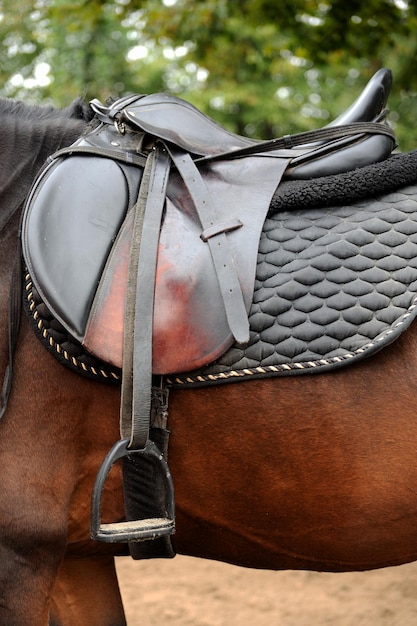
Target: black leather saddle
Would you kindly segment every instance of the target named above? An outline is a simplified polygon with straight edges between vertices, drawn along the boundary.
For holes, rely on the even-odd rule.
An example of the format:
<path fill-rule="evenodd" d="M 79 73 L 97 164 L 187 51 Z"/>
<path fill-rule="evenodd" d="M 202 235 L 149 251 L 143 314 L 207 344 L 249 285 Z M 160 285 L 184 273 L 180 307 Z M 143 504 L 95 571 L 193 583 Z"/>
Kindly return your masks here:
<path fill-rule="evenodd" d="M 268 141 L 256 141 L 231 133 L 184 101 L 169 95 L 132 96 L 106 107 L 94 100 L 92 105 L 102 122 L 98 128 L 56 156 L 36 183 L 27 205 L 23 229 L 25 258 L 35 283 L 48 306 L 73 336 L 95 355 L 119 368 L 122 364 L 125 300 L 135 206 L 146 160 L 157 143 L 164 142 L 169 159 L 164 206 L 164 218 L 159 235 L 153 329 L 154 336 L 153 373 L 170 373 L 194 369 L 213 360 L 235 341 L 245 343 L 247 336 L 246 314 L 251 302 L 259 236 L 271 198 L 281 178 L 306 178 L 344 171 L 386 158 L 395 146 L 392 132 L 382 119 L 391 84 L 391 72 L 380 69 L 346 113 L 321 131 Z M 215 260 L 220 239 L 229 251 L 226 256 Z M 219 280 L 225 261 L 230 270 Z M 189 180 L 199 180 L 198 188 L 191 189 Z M 216 316 L 213 320 L 212 309 L 215 302 Z"/>
<path fill-rule="evenodd" d="M 245 345 L 249 339 L 248 313 L 252 299 L 260 234 L 272 196 L 283 177 L 306 178 L 344 171 L 387 158 L 396 144 L 394 134 L 385 121 L 385 107 L 391 83 L 391 72 L 381 69 L 349 110 L 332 124 L 320 130 L 259 142 L 231 133 L 187 103 L 170 95 L 128 96 L 106 107 L 96 100 L 91 103 L 100 123 L 71 147 L 58 152 L 36 180 L 25 208 L 22 229 L 23 254 L 32 281 L 49 311 L 91 354 L 123 369 L 121 420 L 122 443 L 111 453 L 101 477 L 100 489 L 110 464 L 133 449 L 151 461 L 160 457 L 149 443 L 152 375 L 192 370 L 213 361 L 234 343 Z M 100 497 L 96 497 L 94 537 L 107 541 L 139 540 L 172 534 L 174 525 L 168 503 L 160 514 L 125 525 L 112 524 L 103 528 L 99 522 Z M 169 472 L 165 466 L 161 468 L 169 484 Z"/>

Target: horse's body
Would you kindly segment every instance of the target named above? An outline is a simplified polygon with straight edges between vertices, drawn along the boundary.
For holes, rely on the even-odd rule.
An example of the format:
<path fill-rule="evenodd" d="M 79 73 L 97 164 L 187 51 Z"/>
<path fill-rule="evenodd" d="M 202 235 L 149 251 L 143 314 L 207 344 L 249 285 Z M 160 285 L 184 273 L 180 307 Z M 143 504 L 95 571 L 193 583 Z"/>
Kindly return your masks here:
<path fill-rule="evenodd" d="M 411 561 L 417 558 L 417 461 L 416 452 L 417 430 L 417 333 L 415 324 L 380 354 L 346 369 L 320 375 L 259 380 L 221 386 L 171 391 L 169 407 L 170 448 L 169 462 L 176 490 L 176 532 L 173 543 L 179 553 L 215 559 L 255 568 L 342 571 L 377 568 Z M 38 341 L 23 317 L 15 359 L 14 383 L 9 404 L 0 427 L 0 624 L 11 626 L 82 625 L 113 626 L 125 624 L 112 556 L 126 553 L 124 546 L 91 542 L 89 535 L 90 499 L 94 479 L 104 456 L 119 437 L 119 388 L 85 379 L 57 363 Z M 40 124 L 14 131 L 16 150 L 3 151 L 2 176 L 6 182 L 19 164 L 30 174 L 9 186 L 22 195 L 11 199 L 1 187 L 2 215 L 21 202 L 31 178 L 49 153 L 72 141 L 82 130 L 86 121 L 58 122 L 59 132 L 51 133 L 47 115 Z M 16 212 L 2 229 L 0 252 L 1 371 L 7 364 L 7 305 L 20 216 Z M 124 518 L 120 477 L 116 468 L 110 475 L 103 503 L 103 521 Z M 33 154 L 21 151 L 27 145 L 29 131 L 37 144 L 50 137 L 34 163 Z M 8 125 L 9 117 L 2 117 L 1 133 Z"/>

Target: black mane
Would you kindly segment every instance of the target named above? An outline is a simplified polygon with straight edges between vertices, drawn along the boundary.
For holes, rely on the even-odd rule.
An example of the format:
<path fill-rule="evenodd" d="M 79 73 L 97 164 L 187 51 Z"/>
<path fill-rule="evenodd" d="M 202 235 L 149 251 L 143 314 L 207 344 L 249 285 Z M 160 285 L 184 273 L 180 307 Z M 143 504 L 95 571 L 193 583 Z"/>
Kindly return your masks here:
<path fill-rule="evenodd" d="M 0 116 L 9 115 L 16 116 L 22 120 L 34 121 L 40 121 L 49 122 L 54 119 L 68 119 L 81 120 L 87 122 L 91 121 L 94 114 L 89 105 L 80 98 L 75 99 L 69 106 L 63 109 L 58 109 L 50 105 L 44 105 L 28 104 L 21 101 L 0 97 Z"/>
<path fill-rule="evenodd" d="M 57 109 L 50 105 L 41 106 L 4 98 L 0 99 L 0 231 L 23 203 L 36 176 L 42 166 L 51 155 L 60 148 L 68 146 L 83 134 L 93 116 L 91 108 L 80 99 L 76 99 L 65 109 Z"/>

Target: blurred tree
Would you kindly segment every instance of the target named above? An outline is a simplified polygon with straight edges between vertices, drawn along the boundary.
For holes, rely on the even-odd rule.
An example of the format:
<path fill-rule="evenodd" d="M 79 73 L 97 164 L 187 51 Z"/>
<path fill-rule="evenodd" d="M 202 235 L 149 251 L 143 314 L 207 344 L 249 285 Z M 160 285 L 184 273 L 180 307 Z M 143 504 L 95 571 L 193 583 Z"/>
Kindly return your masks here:
<path fill-rule="evenodd" d="M 402 148 L 408 149 L 416 145 L 409 130 L 417 125 L 417 89 L 416 54 L 417 4 L 416 0 L 353 0 L 348 3 L 342 0 L 246 0 L 235 3 L 219 0 L 203 0 L 190 7 L 188 0 L 177 0 L 166 6 L 157 0 L 148 0 L 146 12 L 147 30 L 160 45 L 170 45 L 173 49 L 188 42 L 189 54 L 178 61 L 184 69 L 191 60 L 208 71 L 203 90 L 181 90 L 186 97 L 238 132 L 263 137 L 316 127 L 335 117 L 348 106 L 373 73 L 383 65 L 393 68 L 395 81 L 390 106 L 393 111 L 392 117 Z"/>
<path fill-rule="evenodd" d="M 408 129 L 416 127 L 417 115 L 416 29 L 417 25 L 417 2 L 413 0 L 350 0 L 280 0 L 241 0 L 235 3 L 223 0 L 37 0 L 0 0 L 0 77 L 4 95 L 34 100 L 49 100 L 64 106 L 75 96 L 104 98 L 128 92 L 170 91 L 191 101 L 223 124 L 240 133 L 260 137 L 270 137 L 324 125 L 349 105 L 375 70 L 384 65 L 394 69 L 395 86 L 390 105 L 402 149 L 411 149 L 415 142 Z"/>
<path fill-rule="evenodd" d="M 131 69 L 125 58 L 132 45 L 127 36 L 127 31 L 120 17 L 122 6 L 117 2 L 107 2 L 100 0 L 39 0 L 35 3 L 22 0 L 15 2 L 5 0 L 0 3 L 3 18 L 0 23 L 0 33 L 2 44 L 0 50 L 0 69 L 4 93 L 14 96 L 38 99 L 50 98 L 58 104 L 67 104 L 70 99 L 79 95 L 105 97 L 111 93 L 117 95 L 131 88 Z"/>

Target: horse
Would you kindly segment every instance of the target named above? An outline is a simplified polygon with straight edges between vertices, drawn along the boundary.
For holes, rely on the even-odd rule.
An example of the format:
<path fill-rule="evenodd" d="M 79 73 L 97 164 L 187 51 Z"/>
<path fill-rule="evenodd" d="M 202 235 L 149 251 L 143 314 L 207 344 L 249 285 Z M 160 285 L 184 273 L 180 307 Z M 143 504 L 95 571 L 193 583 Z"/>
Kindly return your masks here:
<path fill-rule="evenodd" d="M 335 572 L 374 569 L 410 562 L 417 559 L 417 500 L 414 487 L 417 477 L 415 408 L 417 404 L 416 377 L 417 328 L 413 323 L 396 340 L 374 356 L 358 360 L 346 368 L 323 370 L 311 376 L 251 377 L 232 384 L 200 387 L 173 385 L 169 398 L 169 464 L 175 487 L 176 531 L 172 539 L 175 552 L 260 569 L 300 569 Z M 90 500 L 95 478 L 105 455 L 119 437 L 120 387 L 85 378 L 58 363 L 40 343 L 23 314 L 13 362 L 13 387 L 0 426 L 0 456 L 3 469 L 0 484 L 0 623 L 10 626 L 121 626 L 126 624 L 113 559 L 128 554 L 126 544 L 96 542 L 90 538 Z M 32 179 L 50 153 L 73 142 L 88 126 L 88 114 L 79 105 L 63 112 L 0 101 L 2 155 L 0 276 L 1 372 L 7 369 L 9 354 L 7 330 L 8 298 L 19 248 L 20 209 Z M 103 521 L 124 520 L 121 470 L 115 465 L 108 477 L 102 504 Z"/>

